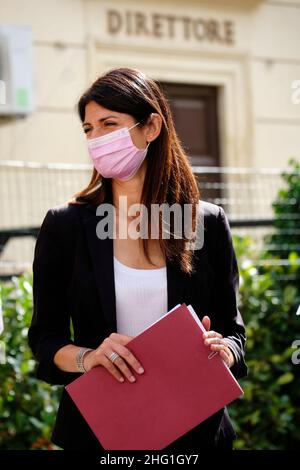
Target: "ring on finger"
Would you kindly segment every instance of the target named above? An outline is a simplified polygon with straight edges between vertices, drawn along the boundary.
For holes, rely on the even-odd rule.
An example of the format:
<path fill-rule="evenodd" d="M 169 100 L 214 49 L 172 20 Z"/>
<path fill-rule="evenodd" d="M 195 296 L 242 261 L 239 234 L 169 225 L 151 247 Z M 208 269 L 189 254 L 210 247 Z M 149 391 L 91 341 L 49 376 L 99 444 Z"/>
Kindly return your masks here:
<path fill-rule="evenodd" d="M 113 364 L 115 360 L 119 357 L 121 356 L 116 352 L 114 351 L 109 355 L 107 356 L 109 360 L 110 360 Z"/>

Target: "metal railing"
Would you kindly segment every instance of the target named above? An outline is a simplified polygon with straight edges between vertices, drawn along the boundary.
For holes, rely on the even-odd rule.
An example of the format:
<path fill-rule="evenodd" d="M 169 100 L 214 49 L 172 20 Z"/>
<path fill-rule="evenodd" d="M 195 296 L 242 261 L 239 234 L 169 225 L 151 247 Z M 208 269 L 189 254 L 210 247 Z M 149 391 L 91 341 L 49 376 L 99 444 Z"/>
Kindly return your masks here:
<path fill-rule="evenodd" d="M 92 166 L 88 164 L 67 164 L 9 161 L 0 161 L 0 275 L 11 273 L 17 273 L 31 267 L 35 240 L 40 225 L 46 213 L 49 208 L 66 202 L 70 197 L 88 184 L 92 170 Z M 193 170 L 198 180 L 202 199 L 222 206 L 227 213 L 233 233 L 244 234 L 251 234 L 259 245 L 263 239 L 263 235 L 272 231 L 273 221 L 272 203 L 276 197 L 279 189 L 286 186 L 280 174 L 291 170 L 275 168 L 260 168 L 204 167 L 194 166 Z M 296 202 L 291 200 L 287 205 L 287 211 L 283 217 L 289 217 L 289 205 Z M 300 213 L 299 215 L 299 231 L 300 229 Z"/>

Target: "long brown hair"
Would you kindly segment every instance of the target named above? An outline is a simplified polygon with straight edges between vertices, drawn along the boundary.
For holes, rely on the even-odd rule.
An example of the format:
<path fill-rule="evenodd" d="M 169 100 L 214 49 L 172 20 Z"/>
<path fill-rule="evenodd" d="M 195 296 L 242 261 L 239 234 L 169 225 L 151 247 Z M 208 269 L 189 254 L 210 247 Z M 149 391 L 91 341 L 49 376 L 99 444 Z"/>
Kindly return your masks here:
<path fill-rule="evenodd" d="M 169 104 L 160 86 L 153 80 L 137 69 L 127 68 L 116 68 L 99 77 L 81 97 L 78 103 L 78 110 L 81 121 L 85 120 L 85 108 L 88 103 L 93 101 L 110 110 L 131 115 L 138 121 L 142 121 L 139 126 L 144 125 L 151 112 L 158 113 L 162 119 L 162 127 L 159 136 L 150 144 L 146 158 L 147 162 L 146 172 L 140 202 L 146 206 L 149 215 L 151 211 L 151 205 L 165 203 L 171 206 L 175 203 L 179 204 L 183 208 L 185 204 L 191 204 L 192 210 L 192 225 L 194 233 L 197 229 L 197 205 L 199 201 L 199 189 L 187 156 L 183 149 L 176 132 Z M 170 262 L 174 263 L 185 273 L 193 273 L 192 251 L 187 249 L 185 244 L 188 238 L 162 238 L 161 223 L 159 241 L 162 252 Z M 90 181 L 87 187 L 74 195 L 71 204 L 90 203 L 96 205 L 111 199 L 111 180 L 103 177 L 94 168 Z M 153 264 L 149 256 L 148 240 L 143 237 L 143 247 L 145 255 L 148 261 Z M 172 230 L 174 222 L 171 222 L 170 232 Z"/>

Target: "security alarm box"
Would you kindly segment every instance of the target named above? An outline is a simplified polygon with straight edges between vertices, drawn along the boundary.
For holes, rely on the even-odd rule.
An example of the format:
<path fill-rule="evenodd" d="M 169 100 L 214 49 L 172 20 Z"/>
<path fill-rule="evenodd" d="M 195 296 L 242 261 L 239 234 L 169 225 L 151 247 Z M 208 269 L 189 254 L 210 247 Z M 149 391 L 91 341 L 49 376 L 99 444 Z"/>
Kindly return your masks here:
<path fill-rule="evenodd" d="M 12 26 L 0 25 L 0 115 L 25 115 L 32 112 L 34 108 L 33 103 L 33 72 L 32 49 L 32 34 L 30 26 Z"/>

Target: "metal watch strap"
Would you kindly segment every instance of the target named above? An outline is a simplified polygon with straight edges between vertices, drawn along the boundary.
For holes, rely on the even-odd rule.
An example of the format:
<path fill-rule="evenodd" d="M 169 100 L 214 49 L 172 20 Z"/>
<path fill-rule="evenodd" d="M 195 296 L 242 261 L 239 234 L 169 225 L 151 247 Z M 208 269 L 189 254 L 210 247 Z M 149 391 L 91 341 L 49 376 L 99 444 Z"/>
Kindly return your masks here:
<path fill-rule="evenodd" d="M 83 362 L 84 357 L 87 352 L 93 350 L 90 348 L 81 348 L 76 355 L 76 363 L 78 371 L 82 373 L 85 373 L 86 371 L 84 367 Z"/>

